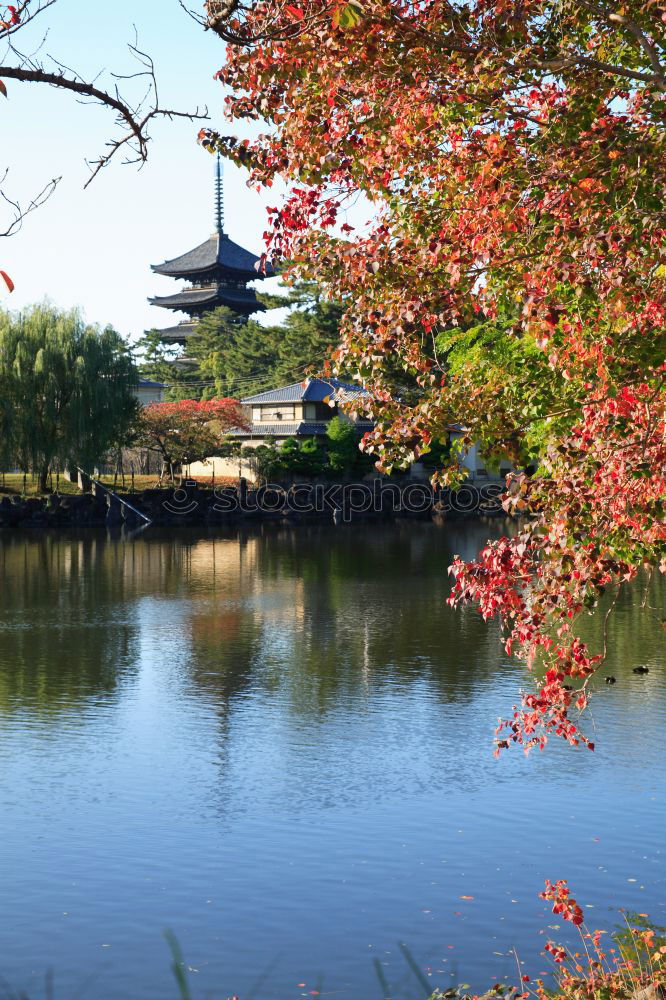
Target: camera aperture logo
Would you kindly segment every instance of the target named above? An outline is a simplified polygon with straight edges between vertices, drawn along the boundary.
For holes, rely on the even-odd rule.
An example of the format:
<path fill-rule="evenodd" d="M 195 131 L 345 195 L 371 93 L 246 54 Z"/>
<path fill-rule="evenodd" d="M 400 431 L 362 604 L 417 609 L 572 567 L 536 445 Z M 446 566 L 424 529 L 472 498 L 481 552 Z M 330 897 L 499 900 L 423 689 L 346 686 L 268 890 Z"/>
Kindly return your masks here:
<path fill-rule="evenodd" d="M 192 498 L 188 493 L 186 489 L 180 487 L 174 490 L 171 498 L 163 502 L 163 507 L 172 514 L 183 516 L 188 516 L 198 509 L 199 503 Z"/>

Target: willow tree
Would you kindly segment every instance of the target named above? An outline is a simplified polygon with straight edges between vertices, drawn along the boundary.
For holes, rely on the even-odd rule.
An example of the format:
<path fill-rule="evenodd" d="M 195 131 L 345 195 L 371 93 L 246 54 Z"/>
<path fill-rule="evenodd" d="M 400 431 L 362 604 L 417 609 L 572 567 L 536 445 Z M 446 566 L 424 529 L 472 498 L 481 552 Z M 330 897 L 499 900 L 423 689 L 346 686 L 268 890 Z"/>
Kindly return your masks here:
<path fill-rule="evenodd" d="M 86 324 L 78 311 L 61 312 L 49 305 L 39 305 L 17 314 L 0 312 L 0 438 L 3 442 L 4 462 L 38 473 L 40 489 L 45 490 L 49 473 L 55 463 L 79 465 L 89 468 L 126 434 L 136 414 L 138 405 L 132 390 L 137 381 L 135 369 L 123 340 L 115 330 Z"/>

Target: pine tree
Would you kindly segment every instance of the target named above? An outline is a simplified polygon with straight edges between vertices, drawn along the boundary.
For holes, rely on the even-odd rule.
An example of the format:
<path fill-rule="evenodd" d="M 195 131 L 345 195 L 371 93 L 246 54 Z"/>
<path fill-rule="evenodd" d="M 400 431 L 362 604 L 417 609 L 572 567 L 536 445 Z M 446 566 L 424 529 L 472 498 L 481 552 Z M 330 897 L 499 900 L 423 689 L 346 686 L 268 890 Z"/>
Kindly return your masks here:
<path fill-rule="evenodd" d="M 206 394 L 213 393 L 218 396 L 241 395 L 245 392 L 245 381 L 256 376 L 269 378 L 274 366 L 275 352 L 269 345 L 273 336 L 255 322 L 237 314 L 225 307 L 220 307 L 203 316 L 188 342 L 187 352 L 197 363 L 197 373 L 203 382 L 215 383 L 206 390 Z"/>
<path fill-rule="evenodd" d="M 293 289 L 291 300 L 295 307 L 289 314 L 282 325 L 279 343 L 279 356 L 275 371 L 277 381 L 289 382 L 302 377 L 309 369 L 320 370 L 336 348 L 339 340 L 339 324 L 342 313 L 342 306 L 322 298 L 316 285 L 312 283 L 301 283 Z"/>
<path fill-rule="evenodd" d="M 161 340 L 159 331 L 153 329 L 146 332 L 136 345 L 137 365 L 141 377 L 159 382 L 166 385 L 165 400 L 173 402 L 185 399 L 198 399 L 202 394 L 203 389 L 197 385 L 202 379 L 196 362 L 187 364 L 180 358 L 181 351 L 177 345 L 167 345 Z"/>
<path fill-rule="evenodd" d="M 230 396 L 242 397 L 266 390 L 282 383 L 301 380 L 310 371 L 320 370 L 338 343 L 341 307 L 322 298 L 316 285 L 308 282 L 294 285 L 284 296 L 261 293 L 259 297 L 269 309 L 286 307 L 292 309 L 281 323 L 264 325 L 235 313 L 226 307 L 219 307 L 203 316 L 188 341 L 185 353 L 193 362 L 186 368 L 171 348 L 160 343 L 158 333 L 147 334 L 139 344 L 142 351 L 141 373 L 169 385 L 168 399 L 225 397 Z"/>
<path fill-rule="evenodd" d="M 255 321 L 250 319 L 236 330 L 236 334 L 224 350 L 220 352 L 217 377 L 220 382 L 219 391 L 224 390 L 224 394 L 241 397 L 270 388 L 275 385 L 275 369 L 277 364 L 279 339 L 281 335 L 277 327 L 264 327 Z"/>

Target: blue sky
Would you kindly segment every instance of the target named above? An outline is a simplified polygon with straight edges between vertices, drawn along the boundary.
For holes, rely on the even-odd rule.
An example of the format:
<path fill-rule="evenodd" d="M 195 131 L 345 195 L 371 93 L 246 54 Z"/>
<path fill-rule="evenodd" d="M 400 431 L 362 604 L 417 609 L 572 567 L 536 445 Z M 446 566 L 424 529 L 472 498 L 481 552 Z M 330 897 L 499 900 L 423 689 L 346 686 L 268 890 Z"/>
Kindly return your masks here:
<path fill-rule="evenodd" d="M 140 170 L 115 159 L 84 192 L 89 171 L 85 161 L 96 157 L 114 130 L 113 113 L 95 105 L 79 105 L 73 95 L 38 85 L 7 81 L 9 100 L 0 99 L 1 164 L 10 168 L 3 190 L 25 202 L 53 176 L 63 177 L 50 201 L 27 219 L 20 234 L 0 241 L 0 267 L 11 274 L 17 289 L 0 304 L 15 309 L 47 297 L 61 307 L 80 306 L 89 321 L 114 325 L 123 335 L 135 337 L 148 327 L 170 325 L 171 314 L 148 305 L 147 295 L 166 294 L 177 286 L 171 280 L 152 274 L 149 265 L 180 254 L 201 242 L 213 231 L 213 158 L 195 143 L 200 125 L 181 120 L 153 124 L 149 162 Z M 207 103 L 213 126 L 237 134 L 238 128 L 222 121 L 223 88 L 212 77 L 225 60 L 224 43 L 191 20 L 175 0 L 138 0 L 126 5 L 79 0 L 60 0 L 17 37 L 15 42 L 24 50 L 42 45 L 41 56 L 48 67 L 50 54 L 90 80 L 102 70 L 99 86 L 112 86 L 111 72 L 134 72 L 135 66 L 126 46 L 137 28 L 139 44 L 155 61 L 162 106 L 186 111 Z M 276 190 L 263 195 L 247 188 L 245 174 L 225 162 L 225 228 L 232 238 L 254 252 L 261 251 L 266 204 L 276 204 Z"/>

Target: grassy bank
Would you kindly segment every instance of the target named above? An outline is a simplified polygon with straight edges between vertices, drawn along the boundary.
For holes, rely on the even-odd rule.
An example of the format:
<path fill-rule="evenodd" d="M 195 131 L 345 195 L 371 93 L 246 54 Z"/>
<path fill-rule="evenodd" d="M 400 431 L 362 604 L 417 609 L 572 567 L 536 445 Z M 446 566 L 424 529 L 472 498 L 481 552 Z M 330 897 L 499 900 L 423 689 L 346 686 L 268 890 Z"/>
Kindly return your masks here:
<path fill-rule="evenodd" d="M 145 490 L 156 488 L 160 485 L 158 477 L 154 475 L 127 475 L 123 478 L 110 475 L 101 475 L 98 480 L 104 485 L 115 492 L 121 494 L 141 493 Z M 9 473 L 0 473 L 0 497 L 14 495 L 32 497 L 45 496 L 40 490 L 37 476 Z M 54 477 L 49 483 L 49 492 L 64 495 L 81 495 L 78 486 L 70 482 L 64 476 Z M 235 485 L 239 480 L 233 478 L 215 478 L 197 477 L 197 483 L 203 487 Z M 161 485 L 165 489 L 171 484 L 165 479 Z"/>

